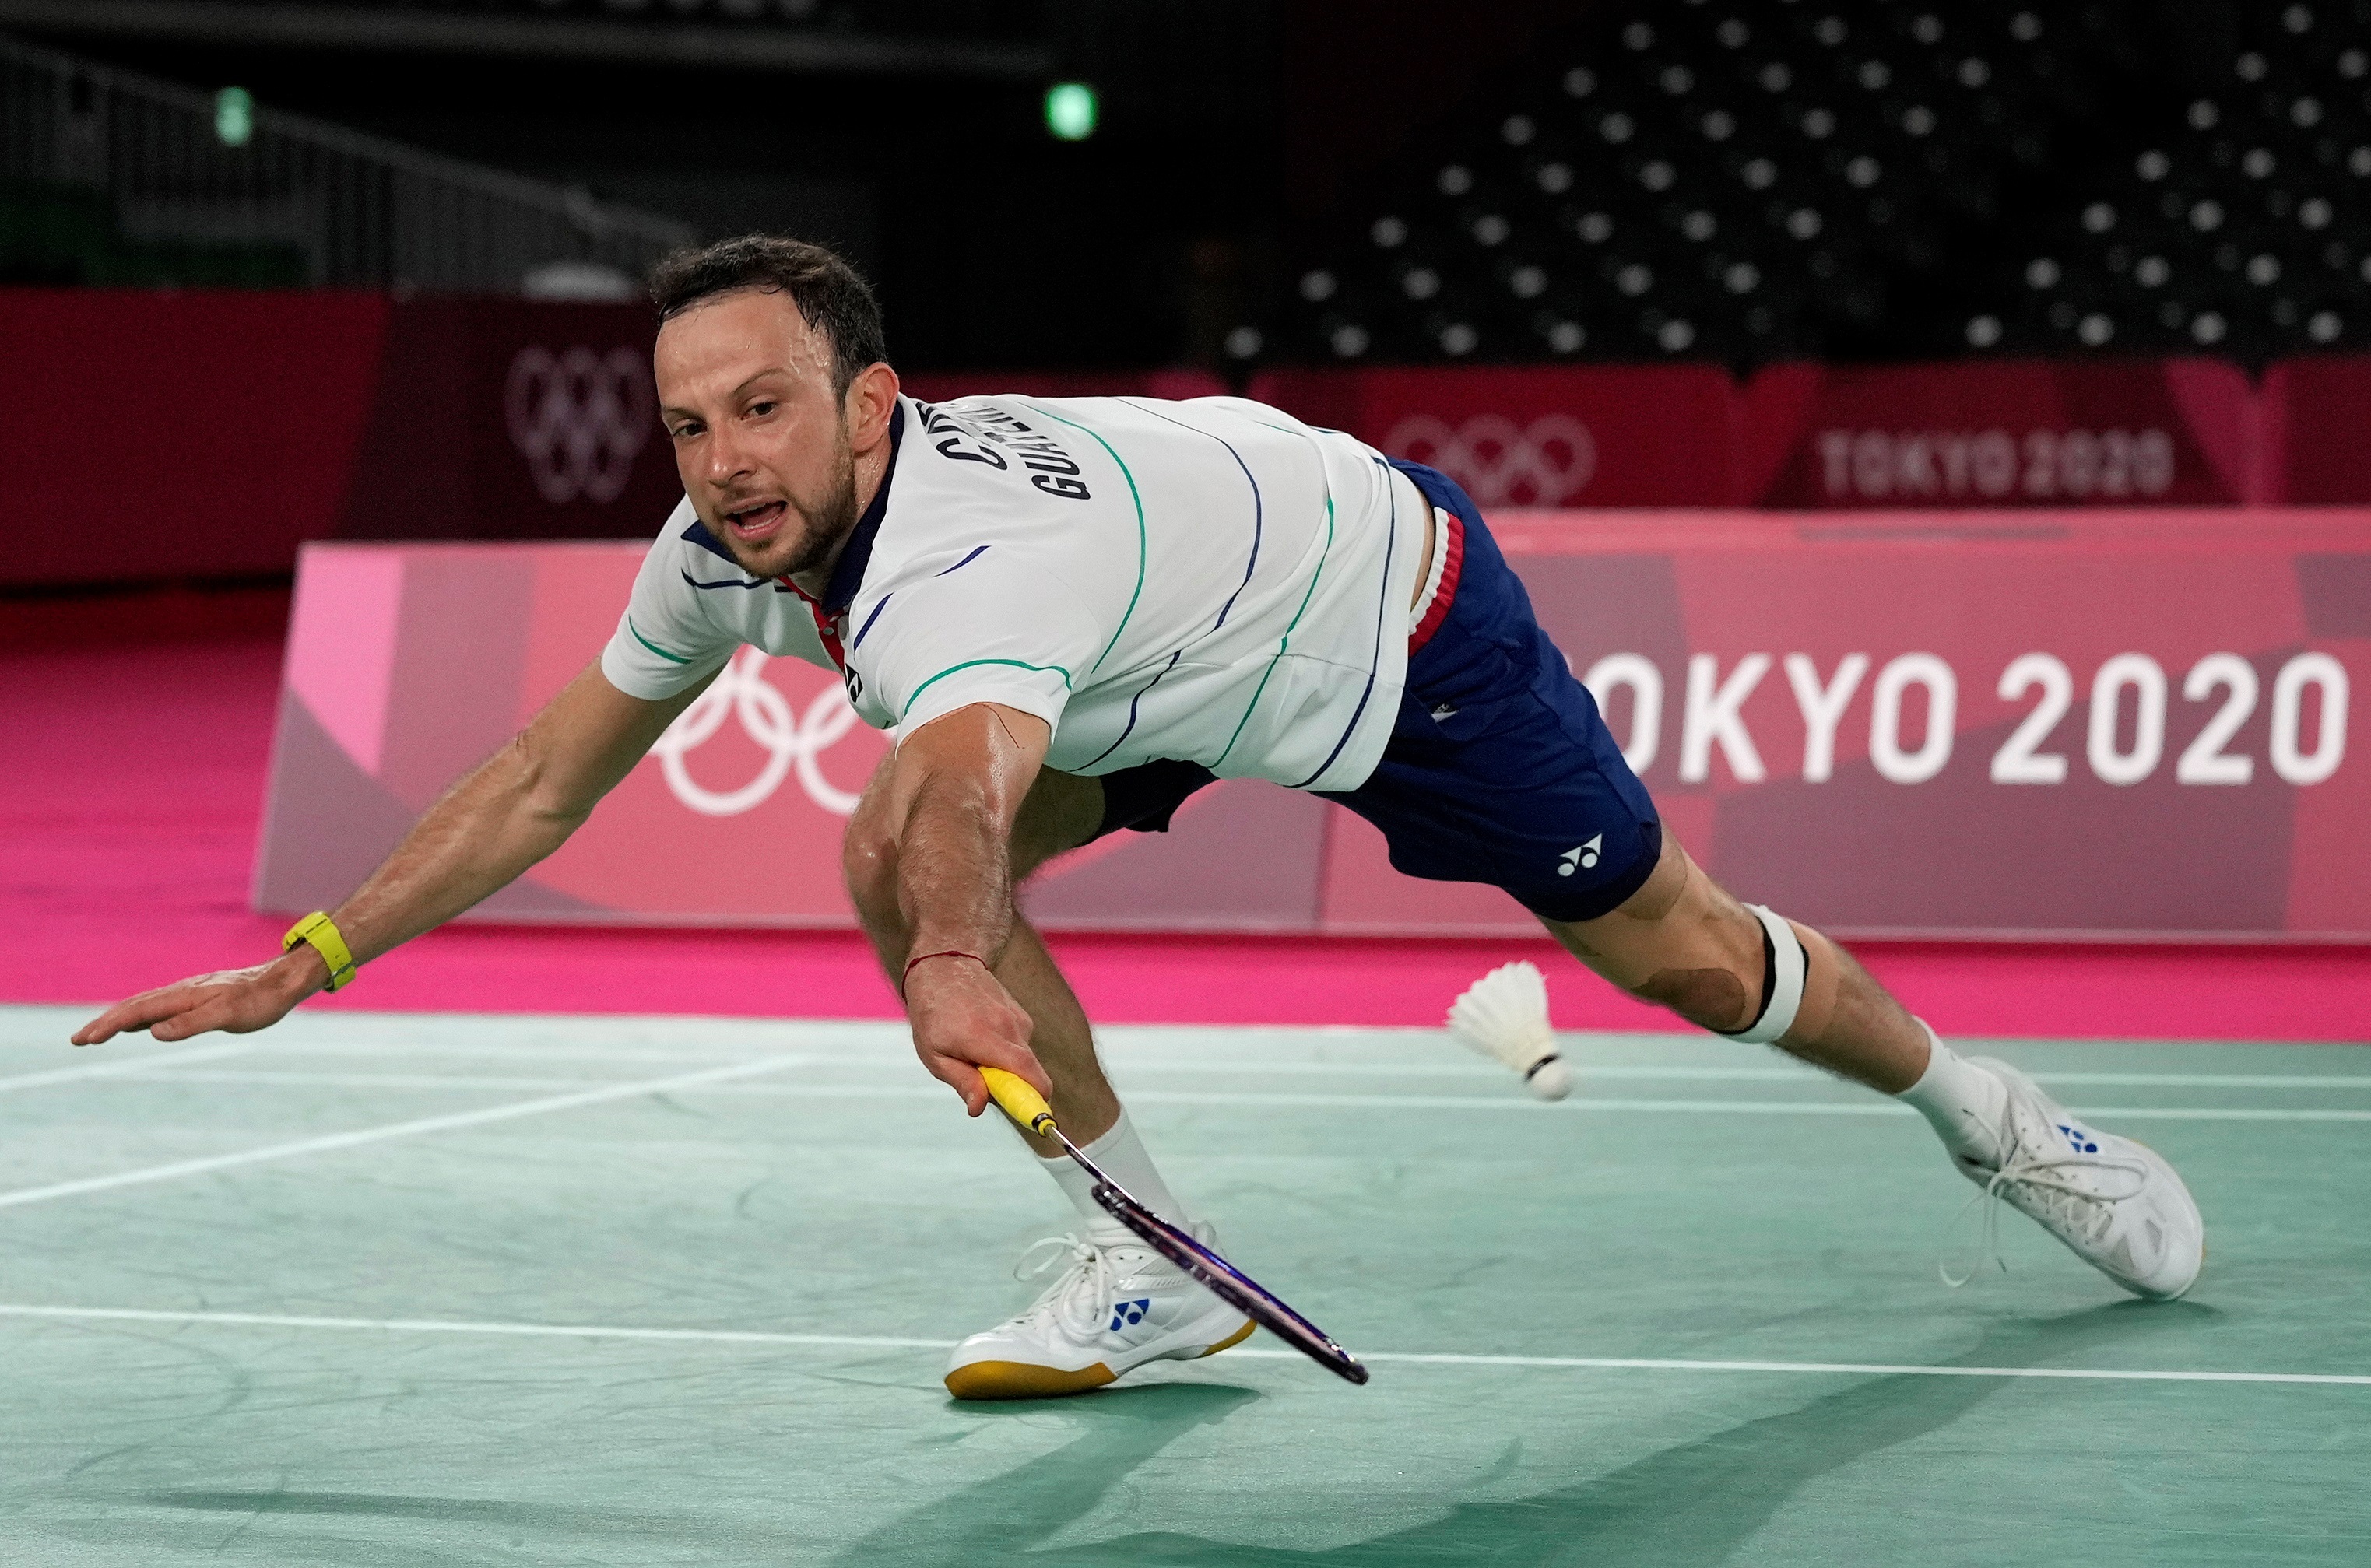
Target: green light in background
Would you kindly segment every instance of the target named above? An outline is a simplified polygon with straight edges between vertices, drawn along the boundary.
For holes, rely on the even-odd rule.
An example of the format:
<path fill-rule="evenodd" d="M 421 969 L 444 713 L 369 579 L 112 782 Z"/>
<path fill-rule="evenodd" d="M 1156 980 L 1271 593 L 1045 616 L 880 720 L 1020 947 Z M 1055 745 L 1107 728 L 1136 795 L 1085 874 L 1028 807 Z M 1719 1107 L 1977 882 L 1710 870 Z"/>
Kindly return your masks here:
<path fill-rule="evenodd" d="M 252 138 L 255 122 L 255 106 L 251 94 L 242 86 L 228 86 L 219 90 L 214 98 L 214 130 L 219 140 L 228 147 L 244 147 Z"/>
<path fill-rule="evenodd" d="M 1084 140 L 1093 133 L 1098 121 L 1098 99 L 1093 88 L 1082 83 L 1057 83 L 1047 89 L 1044 110 L 1047 129 L 1055 138 L 1070 141 Z"/>

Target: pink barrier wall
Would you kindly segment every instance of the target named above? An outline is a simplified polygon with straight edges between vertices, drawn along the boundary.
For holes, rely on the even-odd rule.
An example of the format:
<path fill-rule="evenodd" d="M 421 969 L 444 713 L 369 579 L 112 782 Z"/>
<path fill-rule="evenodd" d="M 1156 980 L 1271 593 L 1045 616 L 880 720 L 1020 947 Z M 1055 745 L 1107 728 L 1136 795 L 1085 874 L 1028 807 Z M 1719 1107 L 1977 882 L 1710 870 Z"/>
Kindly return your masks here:
<path fill-rule="evenodd" d="M 1736 497 L 1741 484 L 1732 467 L 1738 414 L 1735 386 L 1725 369 L 1704 365 L 1281 370 L 1258 378 L 1248 393 L 1320 426 L 1346 430 L 1393 455 L 1425 462 L 1454 476 L 1484 507 L 1635 505 L 1720 506 Z"/>
<path fill-rule="evenodd" d="M 1628 366 L 1318 369 L 1270 373 L 1254 383 L 1251 395 L 1453 474 L 1484 505 L 1872 507 L 2218 505 L 2276 499 L 2371 502 L 2371 468 L 2337 432 L 2371 416 L 2371 361 L 2318 360 L 2278 368 L 2261 395 L 2238 368 L 2212 360 L 2054 363 L 2008 360 L 1871 367 L 1770 365 L 1741 385 L 1716 366 Z"/>
<path fill-rule="evenodd" d="M 1997 513 L 1502 513 L 1493 524 L 1553 634 L 1591 684 L 1678 837 L 1741 893 L 1846 933 L 2371 939 L 2371 772 L 2360 752 L 2371 663 L 2371 511 L 2220 511 Z M 490 752 L 599 650 L 620 608 L 641 549 L 636 545 L 311 546 L 301 567 L 255 898 L 259 909 L 297 913 L 341 897 L 454 776 Z M 746 651 L 565 848 L 481 910 L 483 917 L 588 922 L 845 926 L 836 853 L 841 818 L 885 749 L 820 671 Z M 1400 878 L 1364 824 L 1313 797 L 1243 781 L 1202 791 L 1167 836 L 1120 834 L 1055 866 L 1026 894 L 1031 912 L 1053 928 L 1437 934 L 1530 930 L 1526 917 L 1496 891 Z"/>
<path fill-rule="evenodd" d="M 2162 362 L 1973 361 L 1949 365 L 1888 367 L 1772 366 L 1757 375 L 1743 391 L 1738 501 L 1772 507 L 2226 505 L 2257 496 L 2260 451 L 2255 395 L 2242 371 L 2218 361 L 2178 360 Z"/>
<path fill-rule="evenodd" d="M 2263 388 L 2264 499 L 2293 503 L 2330 504 L 2371 502 L 2371 357 L 2331 356 L 2277 363 L 2267 372 Z"/>
<path fill-rule="evenodd" d="M 0 289 L 0 585 L 255 575 L 288 570 L 304 540 L 644 537 L 679 492 L 649 386 L 650 313 L 639 305 L 574 306 L 350 294 Z M 1743 384 L 1708 365 L 1279 369 L 1257 378 L 1251 394 L 1456 474 L 1486 505 L 1852 508 L 2180 505 L 2265 502 L 2371 504 L 2371 358 L 2323 357 L 2275 365 L 2260 388 L 2219 361 L 1972 362 L 1887 367 L 1771 366 Z M 1207 373 L 915 373 L 908 385 L 926 398 L 981 391 L 1194 397 L 1223 389 Z"/>
<path fill-rule="evenodd" d="M 0 585 L 252 575 L 288 571 L 302 542 L 330 538 L 555 538 L 646 536 L 681 493 L 650 386 L 651 313 L 642 306 L 389 298 L 373 294 L 0 289 Z"/>
<path fill-rule="evenodd" d="M 0 289 L 0 583 L 87 582 L 119 577 L 232 576 L 286 570 L 300 541 L 334 534 L 372 409 L 373 376 L 385 340 L 389 305 L 376 295 L 326 294 L 272 298 L 265 310 L 249 294 Z"/>

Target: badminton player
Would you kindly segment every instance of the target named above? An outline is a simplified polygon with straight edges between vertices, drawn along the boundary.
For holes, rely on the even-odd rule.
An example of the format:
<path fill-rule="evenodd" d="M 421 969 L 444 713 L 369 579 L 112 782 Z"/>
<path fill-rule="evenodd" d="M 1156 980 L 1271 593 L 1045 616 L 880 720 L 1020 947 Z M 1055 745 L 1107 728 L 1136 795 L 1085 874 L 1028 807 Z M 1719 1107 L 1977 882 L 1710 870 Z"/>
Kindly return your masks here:
<path fill-rule="evenodd" d="M 512 744 L 454 787 L 346 904 L 299 924 L 281 958 L 134 997 L 85 1026 L 79 1044 L 145 1026 L 160 1039 L 266 1027 L 309 994 L 483 899 L 556 848 L 745 642 L 836 670 L 862 719 L 899 737 L 848 826 L 843 869 L 862 924 L 905 1001 L 920 1062 L 978 1114 L 989 1101 L 979 1066 L 1010 1069 L 1048 1094 L 1061 1124 L 1123 1187 L 1175 1224 L 1198 1223 L 1163 1178 L 1099 1066 L 1087 1019 L 1037 934 L 1014 912 L 1014 884 L 1050 859 L 1115 831 L 1163 831 L 1182 801 L 1219 778 L 1255 778 L 1325 796 L 1374 824 L 1404 873 L 1501 887 L 1604 979 L 1708 1031 L 1779 1049 L 1916 1108 L 1962 1174 L 2019 1208 L 2127 1291 L 2162 1299 L 2188 1290 L 2203 1260 L 2203 1222 L 2177 1173 L 2151 1150 L 2077 1121 L 2007 1065 L 1959 1056 L 1819 931 L 1731 897 L 1671 836 L 1466 495 L 1447 477 L 1248 400 L 977 397 L 932 406 L 902 395 L 866 285 L 827 249 L 755 236 L 674 257 L 656 272 L 656 390 L 687 496 L 647 555 L 611 643 Z M 1137 1243 L 1090 1199 L 1083 1171 L 1036 1148 L 1081 1221 L 1037 1255 L 1051 1282 L 1028 1310 L 961 1343 L 945 1377 L 958 1398 L 1048 1396 L 1095 1388 L 1151 1360 L 1211 1355 L 1248 1334 L 1250 1322 Z"/>

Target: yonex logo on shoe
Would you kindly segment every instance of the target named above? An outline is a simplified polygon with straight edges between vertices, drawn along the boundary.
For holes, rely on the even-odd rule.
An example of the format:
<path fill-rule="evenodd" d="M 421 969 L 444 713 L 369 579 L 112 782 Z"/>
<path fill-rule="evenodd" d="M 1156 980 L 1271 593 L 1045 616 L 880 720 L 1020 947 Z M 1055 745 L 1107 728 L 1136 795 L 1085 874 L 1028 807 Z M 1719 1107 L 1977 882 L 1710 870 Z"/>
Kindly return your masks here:
<path fill-rule="evenodd" d="M 1557 871 L 1560 876 L 1571 876 L 1577 866 L 1580 868 L 1590 868 L 1597 864 L 1601 857 L 1602 835 L 1601 834 L 1560 857 L 1561 862 Z"/>
<path fill-rule="evenodd" d="M 1151 1304 L 1149 1297 L 1115 1302 L 1109 1329 L 1113 1332 L 1141 1322 Z"/>
<path fill-rule="evenodd" d="M 2088 1154 L 2099 1153 L 2098 1147 L 2088 1133 L 2078 1127 L 2060 1123 L 2058 1129 L 2068 1140 L 2073 1148 L 2077 1152 Z"/>

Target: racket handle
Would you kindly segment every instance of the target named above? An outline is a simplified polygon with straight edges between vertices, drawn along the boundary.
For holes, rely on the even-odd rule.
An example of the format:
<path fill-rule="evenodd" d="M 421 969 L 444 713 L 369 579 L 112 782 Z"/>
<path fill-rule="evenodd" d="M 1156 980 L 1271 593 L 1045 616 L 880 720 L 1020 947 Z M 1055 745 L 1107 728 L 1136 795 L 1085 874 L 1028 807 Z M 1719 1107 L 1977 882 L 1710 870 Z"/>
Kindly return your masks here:
<path fill-rule="evenodd" d="M 994 1101 L 1017 1124 L 1034 1134 L 1051 1136 L 1055 1124 L 1050 1108 L 1043 1097 L 1023 1078 L 1003 1069 L 983 1066 L 977 1068 Z"/>

